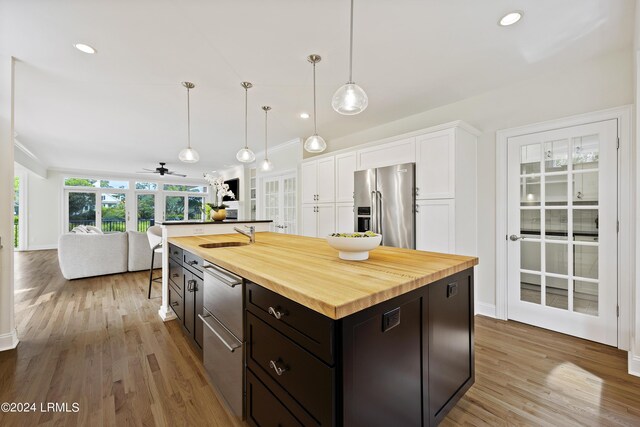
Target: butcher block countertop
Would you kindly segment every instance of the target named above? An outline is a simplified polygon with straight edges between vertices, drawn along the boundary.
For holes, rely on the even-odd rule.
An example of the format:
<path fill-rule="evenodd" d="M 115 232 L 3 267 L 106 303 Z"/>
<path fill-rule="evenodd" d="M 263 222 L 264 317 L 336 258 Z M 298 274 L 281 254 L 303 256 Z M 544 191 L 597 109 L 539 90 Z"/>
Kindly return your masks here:
<path fill-rule="evenodd" d="M 478 258 L 474 257 L 436 253 L 382 246 L 371 251 L 367 261 L 346 261 L 338 258 L 338 251 L 330 247 L 324 239 L 259 231 L 254 244 L 233 247 L 206 249 L 198 246 L 202 244 L 233 241 L 248 242 L 248 238 L 238 233 L 228 234 L 169 238 L 169 242 L 204 259 L 333 319 L 339 319 L 474 266 L 478 264 Z"/>

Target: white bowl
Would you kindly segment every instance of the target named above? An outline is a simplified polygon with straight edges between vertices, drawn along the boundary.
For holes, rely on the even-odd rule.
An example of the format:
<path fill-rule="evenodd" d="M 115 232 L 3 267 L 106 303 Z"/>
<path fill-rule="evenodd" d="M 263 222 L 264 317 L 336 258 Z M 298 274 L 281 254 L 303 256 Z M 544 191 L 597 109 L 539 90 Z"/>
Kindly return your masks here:
<path fill-rule="evenodd" d="M 369 251 L 380 245 L 382 237 L 379 233 L 375 236 L 369 237 L 345 237 L 327 236 L 326 239 L 328 244 L 339 251 L 339 258 L 345 260 L 352 260 L 356 261 L 367 260 L 369 257 Z"/>

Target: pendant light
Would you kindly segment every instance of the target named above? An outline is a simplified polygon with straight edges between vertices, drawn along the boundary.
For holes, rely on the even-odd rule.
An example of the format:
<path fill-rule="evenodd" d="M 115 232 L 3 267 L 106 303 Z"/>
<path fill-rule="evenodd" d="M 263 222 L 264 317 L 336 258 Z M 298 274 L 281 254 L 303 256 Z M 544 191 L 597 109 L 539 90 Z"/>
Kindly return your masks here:
<path fill-rule="evenodd" d="M 316 63 L 321 62 L 321 56 L 314 54 L 308 56 L 308 61 L 313 64 L 313 92 L 314 104 L 313 108 L 314 114 L 314 134 L 305 140 L 304 149 L 309 152 L 314 153 L 318 153 L 322 152 L 326 149 L 327 145 L 323 138 L 318 135 L 317 130 L 317 122 L 316 99 L 316 75 L 315 71 L 316 67 Z"/>
<path fill-rule="evenodd" d="M 252 87 L 252 83 L 248 82 L 242 82 L 241 85 L 245 90 L 245 144 L 243 148 L 239 150 L 236 156 L 237 160 L 243 163 L 251 163 L 255 161 L 255 155 L 251 149 L 249 149 L 248 144 L 247 132 L 248 122 L 248 107 L 247 109 L 248 101 L 248 89 Z"/>
<path fill-rule="evenodd" d="M 268 111 L 272 108 L 269 106 L 262 106 L 263 111 L 264 109 L 265 115 L 265 157 L 260 166 L 262 171 L 270 171 L 273 167 L 272 163 L 268 158 L 268 151 L 267 153 L 268 146 L 267 131 L 267 127 Z"/>
<path fill-rule="evenodd" d="M 190 90 L 196 86 L 190 82 L 182 82 L 182 84 L 187 90 L 187 106 L 188 138 L 188 147 L 180 151 L 179 156 L 179 160 L 186 163 L 195 163 L 199 161 L 199 155 L 197 151 L 191 148 L 190 139 Z"/>
<path fill-rule="evenodd" d="M 367 108 L 368 104 L 368 98 L 363 89 L 353 82 L 352 74 L 353 46 L 353 16 L 354 0 L 351 0 L 350 36 L 349 59 L 349 79 L 347 83 L 339 88 L 334 94 L 332 100 L 332 106 L 335 111 L 344 115 L 352 115 L 359 114 Z"/>

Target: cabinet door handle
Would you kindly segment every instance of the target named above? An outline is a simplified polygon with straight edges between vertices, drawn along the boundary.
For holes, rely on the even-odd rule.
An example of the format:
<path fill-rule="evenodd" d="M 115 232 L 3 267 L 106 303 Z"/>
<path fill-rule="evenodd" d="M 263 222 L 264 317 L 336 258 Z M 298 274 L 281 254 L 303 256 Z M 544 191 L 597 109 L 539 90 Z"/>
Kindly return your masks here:
<path fill-rule="evenodd" d="M 172 302 L 171 305 L 174 306 L 174 307 L 179 305 L 179 302 L 175 301 L 176 302 Z"/>
<path fill-rule="evenodd" d="M 191 292 L 195 291 L 196 280 L 189 280 L 188 283 L 187 291 Z"/>
<path fill-rule="evenodd" d="M 271 307 L 271 305 L 268 309 L 268 313 L 274 317 L 278 320 L 280 320 L 286 313 L 283 311 L 281 311 L 277 308 Z"/>
<path fill-rule="evenodd" d="M 415 195 L 418 196 L 419 196 L 419 189 L 420 191 L 419 187 L 416 187 L 415 190 Z"/>
<path fill-rule="evenodd" d="M 188 261 L 187 264 L 191 266 L 197 265 L 199 263 L 195 260 L 191 260 L 193 261 Z"/>
<path fill-rule="evenodd" d="M 270 360 L 269 364 L 270 368 L 272 368 L 278 376 L 284 375 L 282 374 L 287 371 L 287 368 L 283 366 L 278 366 L 278 362 L 281 360 L 276 361 L 272 360 Z"/>

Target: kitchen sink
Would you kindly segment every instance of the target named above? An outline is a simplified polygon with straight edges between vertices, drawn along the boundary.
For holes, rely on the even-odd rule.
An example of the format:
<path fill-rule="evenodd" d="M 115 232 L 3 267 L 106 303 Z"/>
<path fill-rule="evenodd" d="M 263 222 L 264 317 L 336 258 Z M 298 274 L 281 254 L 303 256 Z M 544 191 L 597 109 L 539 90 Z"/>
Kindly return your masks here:
<path fill-rule="evenodd" d="M 235 242 L 229 242 L 207 243 L 198 245 L 200 246 L 200 247 L 209 249 L 210 248 L 219 248 L 230 247 L 245 246 L 250 244 L 246 242 L 237 242 L 233 241 Z"/>

